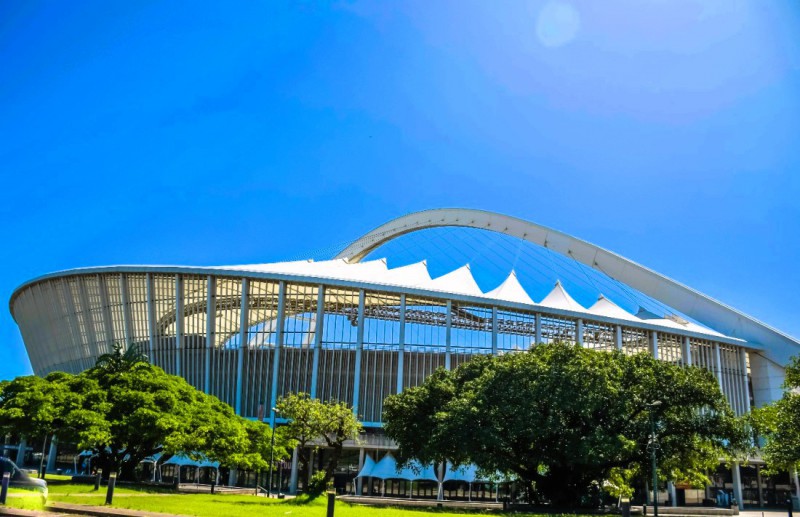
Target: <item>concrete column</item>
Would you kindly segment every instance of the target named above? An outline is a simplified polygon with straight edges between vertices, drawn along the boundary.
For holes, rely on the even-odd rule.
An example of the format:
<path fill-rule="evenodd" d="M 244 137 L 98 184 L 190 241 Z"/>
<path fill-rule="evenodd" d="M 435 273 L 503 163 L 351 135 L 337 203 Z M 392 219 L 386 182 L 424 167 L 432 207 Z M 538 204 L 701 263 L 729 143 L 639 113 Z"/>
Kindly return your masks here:
<path fill-rule="evenodd" d="M 398 344 L 399 348 L 398 355 L 398 362 L 396 382 L 396 389 L 397 393 L 402 392 L 404 382 L 404 361 L 406 321 L 406 294 L 401 294 L 400 300 L 399 327 Z"/>
<path fill-rule="evenodd" d="M 795 489 L 795 496 L 799 498 L 800 498 L 800 480 L 798 477 L 798 471 L 795 469 L 793 473 L 793 478 Z"/>
<path fill-rule="evenodd" d="M 497 314 L 498 312 L 497 307 L 492 307 L 491 318 L 492 326 L 491 345 L 492 349 L 491 352 L 495 357 L 498 353 L 498 319 Z"/>
<path fill-rule="evenodd" d="M 650 351 L 653 358 L 659 359 L 658 335 L 657 331 L 650 331 Z"/>
<path fill-rule="evenodd" d="M 274 431 L 276 415 L 272 408 L 274 408 L 277 402 L 278 386 L 278 379 L 280 368 L 280 351 L 283 345 L 284 337 L 285 301 L 286 293 L 286 284 L 282 280 L 279 284 L 279 294 L 276 321 L 276 338 L 273 350 L 272 378 L 269 410 L 271 415 L 270 420 L 270 426 Z"/>
<path fill-rule="evenodd" d="M 314 347 L 312 363 L 312 375 L 310 391 L 310 396 L 317 399 L 317 391 L 319 368 L 319 359 L 321 351 L 324 328 L 324 309 L 325 287 L 321 283 L 318 287 L 317 298 L 317 303 L 315 325 Z"/>
<path fill-rule="evenodd" d="M 739 353 L 740 369 L 742 373 L 741 378 L 741 387 L 743 403 L 743 408 L 745 413 L 750 413 L 750 399 L 749 380 L 747 370 L 747 352 L 744 348 L 740 348 Z"/>
<path fill-rule="evenodd" d="M 765 503 L 764 499 L 763 490 L 763 484 L 761 470 L 761 466 L 756 464 L 757 480 L 757 487 L 758 495 L 759 507 L 763 507 Z"/>
<path fill-rule="evenodd" d="M 235 400 L 235 411 L 237 415 L 242 415 L 243 369 L 244 357 L 245 351 L 248 346 L 249 292 L 249 283 L 247 278 L 242 279 L 241 291 L 239 333 L 239 347 L 237 355 L 237 370 Z M 272 422 L 274 428 L 274 422 Z"/>
<path fill-rule="evenodd" d="M 621 325 L 616 325 L 615 328 L 615 345 L 617 350 L 621 351 L 623 347 L 622 344 L 622 329 Z"/>
<path fill-rule="evenodd" d="M 213 276 L 208 275 L 207 278 L 206 323 L 206 339 L 204 373 L 204 393 L 208 394 L 210 390 L 211 361 L 210 358 L 211 351 L 214 346 L 214 338 L 216 314 L 215 293 L 215 288 L 216 284 Z"/>
<path fill-rule="evenodd" d="M 442 501 L 444 499 L 443 494 L 443 483 L 441 482 L 444 478 L 445 463 L 441 462 L 438 467 L 438 477 L 440 481 L 439 484 L 438 482 L 437 499 L 438 501 Z"/>
<path fill-rule="evenodd" d="M 365 459 L 365 449 L 359 449 L 359 454 L 358 473 L 360 473 L 363 467 Z M 362 482 L 363 478 L 358 477 L 356 481 L 356 495 L 360 496 L 362 493 Z"/>
<path fill-rule="evenodd" d="M 714 373 L 717 378 L 720 389 L 724 392 L 724 386 L 722 373 L 721 356 L 719 344 L 715 342 L 713 346 L 714 358 Z"/>
<path fill-rule="evenodd" d="M 451 356 L 452 334 L 452 301 L 447 299 L 446 308 L 446 321 L 445 338 L 446 342 L 445 363 L 445 368 L 450 371 L 451 367 Z"/>
<path fill-rule="evenodd" d="M 534 344 L 537 345 L 542 343 L 542 333 L 541 314 L 536 312 L 535 317 L 535 333 Z"/>
<path fill-rule="evenodd" d="M 126 349 L 131 346 L 132 342 L 131 324 L 130 320 L 129 297 L 128 288 L 125 274 L 124 273 L 119 276 L 119 286 L 121 298 L 123 323 L 124 337 Z"/>
<path fill-rule="evenodd" d="M 669 495 L 671 507 L 678 507 L 677 503 L 676 490 L 674 483 L 672 481 L 668 481 L 667 486 L 667 490 Z"/>
<path fill-rule="evenodd" d="M 582 319 L 578 319 L 576 323 L 576 344 L 582 347 L 584 346 L 584 323 Z"/>
<path fill-rule="evenodd" d="M 20 442 L 18 448 L 15 462 L 21 469 L 24 465 L 24 460 L 25 454 L 27 447 L 27 440 L 23 437 Z"/>
<path fill-rule="evenodd" d="M 353 412 L 358 419 L 359 415 L 359 411 L 361 375 L 361 367 L 364 338 L 365 316 L 365 290 L 361 289 L 359 293 L 358 318 L 356 353 L 354 369 L 353 400 Z"/>
<path fill-rule="evenodd" d="M 298 476 L 298 468 L 299 452 L 297 447 L 295 447 L 292 454 L 291 472 L 290 474 L 289 493 L 294 496 L 297 492 Z"/>
<path fill-rule="evenodd" d="M 234 468 L 229 470 L 228 486 L 236 486 L 238 474 L 238 470 Z"/>
<path fill-rule="evenodd" d="M 184 308 L 183 285 L 183 275 L 177 274 L 175 278 L 175 296 L 176 318 L 175 322 L 176 334 L 175 361 L 175 374 L 179 376 L 181 375 L 181 350 L 183 347 L 184 325 Z"/>
<path fill-rule="evenodd" d="M 691 366 L 693 363 L 691 348 L 691 342 L 689 337 L 685 336 L 683 339 L 683 360 L 684 366 Z"/>
<path fill-rule="evenodd" d="M 57 449 L 58 440 L 56 435 L 53 435 L 51 439 L 46 468 L 46 472 L 54 472 L 56 468 Z"/>
<path fill-rule="evenodd" d="M 153 298 L 154 298 L 154 293 L 153 278 L 151 273 L 146 273 L 146 298 L 148 319 L 149 341 L 149 358 L 152 364 L 157 364 L 154 357 L 155 341 L 155 334 L 156 330 L 155 325 L 155 314 Z M 160 364 L 158 366 L 165 366 L 167 365 Z"/>
<path fill-rule="evenodd" d="M 732 480 L 734 495 L 736 499 L 738 506 L 739 510 L 744 510 L 743 497 L 743 493 L 741 480 L 740 467 L 738 462 L 735 462 L 732 467 Z"/>

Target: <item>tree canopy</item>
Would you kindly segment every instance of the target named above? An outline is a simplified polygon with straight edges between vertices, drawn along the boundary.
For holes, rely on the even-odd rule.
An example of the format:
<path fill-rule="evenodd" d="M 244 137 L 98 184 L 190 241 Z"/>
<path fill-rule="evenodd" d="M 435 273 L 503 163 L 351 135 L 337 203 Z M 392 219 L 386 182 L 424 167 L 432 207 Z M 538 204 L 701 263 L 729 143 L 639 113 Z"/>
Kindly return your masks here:
<path fill-rule="evenodd" d="M 116 470 L 126 477 L 131 477 L 135 466 L 143 459 L 156 453 L 181 454 L 196 458 L 203 456 L 224 466 L 257 469 L 265 468 L 271 434 L 269 427 L 260 423 L 248 421 L 234 414 L 232 408 L 213 397 L 200 392 L 180 377 L 167 374 L 162 370 L 131 354 L 127 357 L 117 349 L 92 368 L 78 375 L 54 373 L 42 378 L 30 376 L 0 383 L 0 431 L 14 430 L 28 436 L 38 436 L 55 433 L 62 439 L 75 442 L 80 448 L 92 450 L 98 455 L 98 463 L 105 471 Z M 279 433 L 276 437 L 276 458 L 284 458 L 292 444 Z"/>
<path fill-rule="evenodd" d="M 773 403 L 754 410 L 751 415 L 751 419 L 756 435 L 763 439 L 761 452 L 770 472 L 785 471 L 792 471 L 800 468 L 800 356 L 795 356 L 786 368 L 783 398 Z"/>
<path fill-rule="evenodd" d="M 311 494 L 318 494 L 327 487 L 328 482 L 332 479 L 346 440 L 356 439 L 362 428 L 352 409 L 345 404 L 333 401 L 325 402 L 312 398 L 307 393 L 299 393 L 289 395 L 279 400 L 276 406 L 277 412 L 288 420 L 288 424 L 282 429 L 288 437 L 297 442 L 299 458 L 303 470 L 308 471 L 310 458 L 309 449 L 316 450 L 322 445 L 330 447 L 330 455 L 323 474 L 316 479 L 310 488 Z"/>
<path fill-rule="evenodd" d="M 422 384 L 386 399 L 384 417 L 386 433 L 398 443 L 400 461 L 416 458 L 424 462 L 474 463 L 487 473 L 500 472 L 520 479 L 532 501 L 574 504 L 593 485 L 598 486 L 613 477 L 616 483 L 630 483 L 630 472 L 649 462 L 650 412 L 648 405 L 658 400 L 662 403 L 652 410 L 657 426 L 661 475 L 674 480 L 704 481 L 706 468 L 716 465 L 724 449 L 739 445 L 745 436 L 711 373 L 699 368 L 684 368 L 641 354 L 630 356 L 615 352 L 598 352 L 569 344 L 558 343 L 536 346 L 524 353 L 478 357 L 452 371 L 439 369 Z"/>

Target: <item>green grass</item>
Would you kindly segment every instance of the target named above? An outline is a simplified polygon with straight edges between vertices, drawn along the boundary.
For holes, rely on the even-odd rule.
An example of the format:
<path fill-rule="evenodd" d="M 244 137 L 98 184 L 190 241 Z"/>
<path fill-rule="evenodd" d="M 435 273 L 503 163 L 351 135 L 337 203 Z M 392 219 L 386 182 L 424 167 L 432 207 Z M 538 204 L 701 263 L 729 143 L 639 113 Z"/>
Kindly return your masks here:
<path fill-rule="evenodd" d="M 326 501 L 324 496 L 312 501 L 299 498 L 295 500 L 277 500 L 245 495 L 177 494 L 168 489 L 153 487 L 121 487 L 116 487 L 113 507 L 137 510 L 209 517 L 223 515 L 227 517 L 240 516 L 289 517 L 317 517 L 326 515 Z M 432 514 L 442 517 L 463 517 L 470 514 L 477 515 L 490 512 L 440 511 L 433 509 L 411 509 L 361 506 L 336 502 L 336 517 L 375 517 L 378 513 L 382 517 L 421 517 Z M 91 485 L 75 484 L 53 477 L 49 479 L 49 501 L 101 506 L 105 501 L 105 486 L 96 492 Z M 42 509 L 42 499 L 32 492 L 17 491 L 8 500 L 9 506 L 26 509 Z"/>

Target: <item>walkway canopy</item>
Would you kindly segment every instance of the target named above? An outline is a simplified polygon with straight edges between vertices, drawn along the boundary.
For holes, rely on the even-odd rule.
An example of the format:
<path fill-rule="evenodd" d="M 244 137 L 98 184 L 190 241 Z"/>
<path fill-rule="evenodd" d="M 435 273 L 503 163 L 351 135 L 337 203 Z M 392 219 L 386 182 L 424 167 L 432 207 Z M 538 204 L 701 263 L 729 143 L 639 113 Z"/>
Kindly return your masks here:
<path fill-rule="evenodd" d="M 366 457 L 364 466 L 357 477 L 369 477 L 383 480 L 392 479 L 397 479 L 409 481 L 427 481 L 440 482 L 433 466 L 429 465 L 424 466 L 416 460 L 412 460 L 405 468 L 400 469 L 396 460 L 391 453 L 388 453 L 376 464 L 369 455 Z"/>

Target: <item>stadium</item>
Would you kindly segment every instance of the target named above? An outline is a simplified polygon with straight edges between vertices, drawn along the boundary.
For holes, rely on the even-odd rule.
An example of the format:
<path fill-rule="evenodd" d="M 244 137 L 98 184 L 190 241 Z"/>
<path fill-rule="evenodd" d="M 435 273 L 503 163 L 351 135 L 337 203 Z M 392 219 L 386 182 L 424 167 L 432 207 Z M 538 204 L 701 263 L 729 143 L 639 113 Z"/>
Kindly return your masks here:
<path fill-rule="evenodd" d="M 526 349 L 535 344 L 564 339 L 597 350 L 620 350 L 629 355 L 645 351 L 661 360 L 705 368 L 713 372 L 736 414 L 782 397 L 783 367 L 800 349 L 799 341 L 716 300 L 612 252 L 553 229 L 505 215 L 468 209 L 436 209 L 406 215 L 383 225 L 349 243 L 328 259 L 212 267 L 176 266 L 113 266 L 76 269 L 49 274 L 24 283 L 10 296 L 10 310 L 19 327 L 36 375 L 57 371 L 77 373 L 93 366 L 96 358 L 118 342 L 141 348 L 154 364 L 230 404 L 239 415 L 280 424 L 283 420 L 270 409 L 281 396 L 297 391 L 350 404 L 368 432 L 359 443 L 350 444 L 354 467 L 346 482 L 349 490 L 356 471 L 394 446 L 381 434 L 383 398 L 418 384 L 439 367 L 454 368 L 478 354 L 503 354 Z M 719 473 L 716 488 L 733 490 L 740 502 L 762 503 L 791 489 L 789 476 L 766 480 L 756 462 Z M 441 257 L 449 270 L 436 272 L 425 253 Z M 296 460 L 287 474 L 287 489 L 297 488 Z M 478 244 L 460 255 L 441 243 L 462 247 L 471 240 Z M 681 499 L 673 485 L 668 491 L 673 503 Z M 496 283 L 486 286 L 492 279 L 478 269 L 492 269 Z"/>

